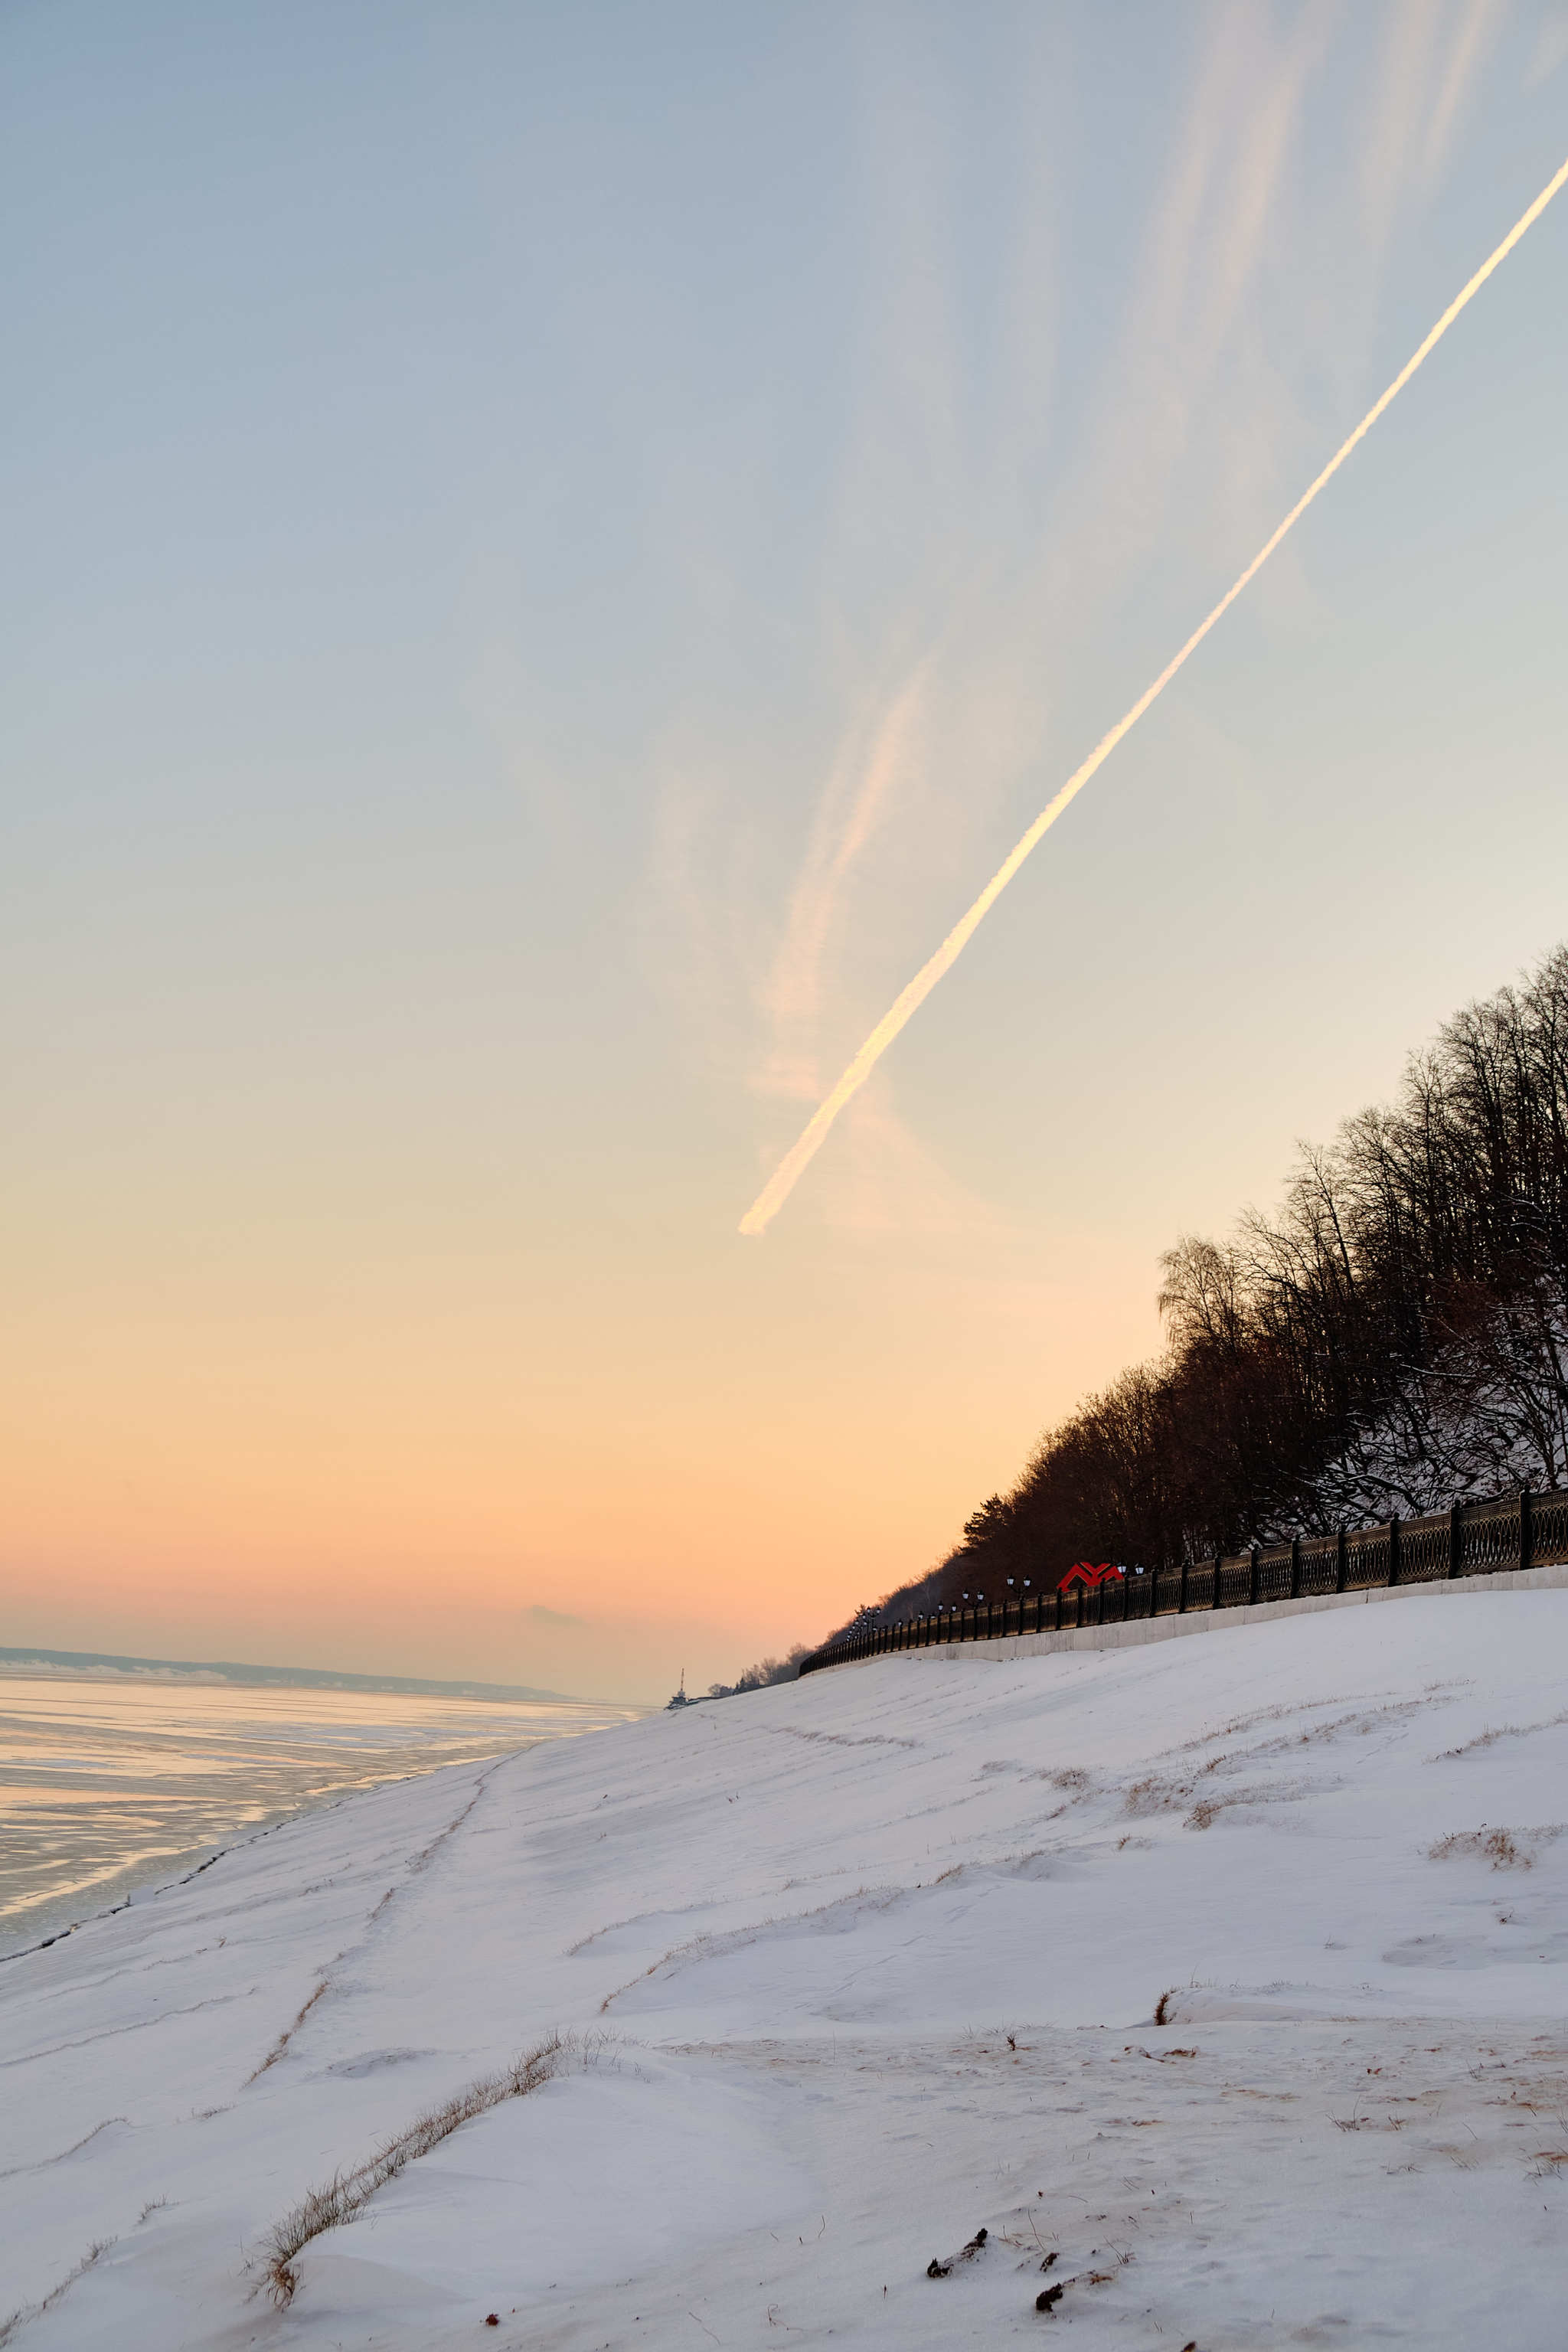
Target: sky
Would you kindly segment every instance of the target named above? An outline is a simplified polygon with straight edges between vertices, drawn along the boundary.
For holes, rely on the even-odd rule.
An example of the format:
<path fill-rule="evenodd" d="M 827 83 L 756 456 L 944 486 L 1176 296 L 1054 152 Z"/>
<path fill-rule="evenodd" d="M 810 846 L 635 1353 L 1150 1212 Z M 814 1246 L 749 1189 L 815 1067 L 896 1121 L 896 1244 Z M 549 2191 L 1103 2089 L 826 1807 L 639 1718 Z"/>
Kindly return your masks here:
<path fill-rule="evenodd" d="M 891 5 L 187 5 L 15 0 L 0 14 L 1 572 L 0 1640 L 526 1683 L 616 1698 L 724 1680 L 928 1568 L 1073 1402 L 1158 1348 L 1158 1254 L 1275 1196 L 1297 1145 L 1394 1087 L 1407 1051 L 1568 935 L 1568 676 L 1560 646 L 1568 495 L 1568 194 L 1544 215 L 1237 605 L 1044 843 L 757 1240 L 738 1221 L 858 1043 L 1054 791 L 1200 619 L 1568 152 L 1568 6 L 1451 0 Z"/>

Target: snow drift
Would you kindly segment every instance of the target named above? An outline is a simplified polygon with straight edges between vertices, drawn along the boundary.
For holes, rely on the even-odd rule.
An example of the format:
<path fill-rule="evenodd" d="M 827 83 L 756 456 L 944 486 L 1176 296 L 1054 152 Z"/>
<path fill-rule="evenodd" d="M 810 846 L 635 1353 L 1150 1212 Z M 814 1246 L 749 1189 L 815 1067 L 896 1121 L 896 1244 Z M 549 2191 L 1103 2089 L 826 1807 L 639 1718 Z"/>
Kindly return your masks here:
<path fill-rule="evenodd" d="M 1067 2327 L 1081 2346 L 1559 2345 L 1567 2278 L 1568 2046 L 1561 2013 L 1568 1950 L 1568 1591 L 1476 1591 L 1239 1628 L 1226 1638 L 1005 1661 L 978 1651 L 896 1657 L 383 1790 L 260 1836 L 192 1879 L 0 1968 L 0 2312 L 28 2352 L 168 2352 L 246 2346 L 432 2347 L 482 2341 L 565 2347 L 825 2341 L 936 2347 Z M 293 2301 L 275 2312 L 264 2289 L 270 2231 L 559 2032 L 551 2063 L 388 2171 L 352 2219 L 292 2252 Z"/>

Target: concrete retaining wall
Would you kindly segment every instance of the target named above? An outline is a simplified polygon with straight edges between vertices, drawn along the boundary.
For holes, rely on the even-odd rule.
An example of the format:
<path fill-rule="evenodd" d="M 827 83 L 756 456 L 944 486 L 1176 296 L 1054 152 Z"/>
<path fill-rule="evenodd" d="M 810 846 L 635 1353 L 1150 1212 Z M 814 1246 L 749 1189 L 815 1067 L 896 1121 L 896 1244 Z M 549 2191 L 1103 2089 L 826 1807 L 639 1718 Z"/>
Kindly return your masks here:
<path fill-rule="evenodd" d="M 825 1671 L 842 1671 L 866 1664 L 888 1663 L 903 1655 L 942 1655 L 952 1660 L 1003 1660 L 1068 1650 L 1104 1650 L 1226 1631 L 1300 1614 L 1395 1601 L 1415 1596 L 1476 1600 L 1515 1591 L 1568 1589 L 1568 1565 L 1553 1565 L 1479 1576 L 1363 1590 L 1216 1610 L 1197 1611 L 1127 1622 L 933 1646 L 929 1652 L 887 1654 L 883 1658 L 848 1661 Z"/>

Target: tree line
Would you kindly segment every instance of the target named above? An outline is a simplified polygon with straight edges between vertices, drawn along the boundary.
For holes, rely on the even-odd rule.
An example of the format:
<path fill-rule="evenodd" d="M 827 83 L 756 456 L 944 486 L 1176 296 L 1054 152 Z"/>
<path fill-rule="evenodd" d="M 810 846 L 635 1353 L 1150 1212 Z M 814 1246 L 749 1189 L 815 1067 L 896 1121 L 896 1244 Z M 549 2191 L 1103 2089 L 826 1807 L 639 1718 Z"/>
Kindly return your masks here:
<path fill-rule="evenodd" d="M 705 1696 L 717 1699 L 797 1679 L 802 1660 L 811 1654 L 811 1644 L 796 1643 L 784 1658 L 766 1657 L 742 1672 L 734 1685 L 727 1685 L 718 1683 L 710 1685 Z"/>
<path fill-rule="evenodd" d="M 960 1543 L 928 1574 L 887 1597 L 878 1613 L 896 1618 L 978 1592 L 994 1600 L 1026 1579 L 1053 1584 L 1077 1559 L 1158 1565 L 1440 1508 L 1468 1496 L 1568 1484 L 1568 945 L 1521 981 L 1460 1012 L 1408 1063 L 1394 1102 L 1361 1111 L 1328 1147 L 1303 1147 L 1274 1213 L 1247 1212 L 1226 1241 L 1185 1234 L 1163 1256 L 1160 1303 L 1165 1345 L 1156 1360 L 1130 1368 L 1045 1434 L 1011 1492 L 991 1496 L 966 1522 Z"/>

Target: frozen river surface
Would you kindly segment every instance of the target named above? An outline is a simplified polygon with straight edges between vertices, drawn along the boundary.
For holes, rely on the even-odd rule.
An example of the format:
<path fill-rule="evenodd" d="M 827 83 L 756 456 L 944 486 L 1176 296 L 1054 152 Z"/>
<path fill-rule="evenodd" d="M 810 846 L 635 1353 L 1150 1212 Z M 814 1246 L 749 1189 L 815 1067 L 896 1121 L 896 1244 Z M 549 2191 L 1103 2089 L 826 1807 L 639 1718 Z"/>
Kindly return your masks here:
<path fill-rule="evenodd" d="M 171 1874 L 284 1816 L 349 1793 L 447 1765 L 480 1761 L 533 1742 L 625 1721 L 638 1710 L 576 1702 L 501 1703 L 412 1694 L 226 1686 L 184 1681 L 67 1678 L 0 1675 L 0 1955 L 121 1900 L 127 1887 Z"/>

